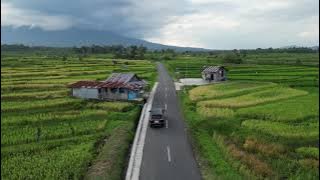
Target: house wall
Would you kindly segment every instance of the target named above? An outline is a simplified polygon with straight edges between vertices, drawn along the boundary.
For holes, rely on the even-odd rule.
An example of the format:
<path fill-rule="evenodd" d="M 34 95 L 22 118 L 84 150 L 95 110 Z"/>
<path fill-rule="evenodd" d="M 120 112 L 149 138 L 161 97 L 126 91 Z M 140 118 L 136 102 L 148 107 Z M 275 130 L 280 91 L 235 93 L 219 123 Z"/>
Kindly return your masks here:
<path fill-rule="evenodd" d="M 222 81 L 226 79 L 226 70 L 222 69 L 220 70 L 216 73 L 215 74 L 215 81 Z M 223 71 L 223 75 L 222 77 L 221 71 Z"/>
<path fill-rule="evenodd" d="M 90 88 L 73 88 L 72 93 L 73 96 L 87 99 L 99 99 L 98 93 L 98 89 Z"/>
<path fill-rule="evenodd" d="M 139 92 L 137 91 L 132 91 L 128 89 L 123 89 L 123 91 L 121 94 L 120 92 L 118 88 L 117 88 L 115 92 L 112 92 L 110 88 L 101 88 L 99 93 L 99 89 L 89 88 L 73 88 L 72 90 L 72 94 L 75 98 L 76 97 L 87 99 L 97 99 L 116 100 L 129 100 L 129 92 L 131 92 L 130 98 L 134 97 L 139 98 L 140 96 Z"/>
<path fill-rule="evenodd" d="M 130 90 L 126 89 L 122 89 L 124 90 L 123 93 L 120 93 L 118 88 L 116 91 L 117 92 L 112 92 L 110 88 L 104 88 L 102 89 L 101 90 L 100 97 L 103 99 L 120 100 L 128 100 L 128 91 Z"/>
<path fill-rule="evenodd" d="M 220 71 L 223 71 L 223 76 L 221 75 L 219 71 L 215 73 L 202 73 L 202 78 L 205 80 L 211 80 L 211 74 L 215 75 L 214 76 L 214 81 L 213 79 L 214 83 L 216 81 L 222 81 L 227 79 L 226 77 L 226 73 L 227 73 L 225 69 L 221 69 Z"/>
<path fill-rule="evenodd" d="M 202 73 L 202 79 L 206 80 L 207 78 L 205 73 Z"/>

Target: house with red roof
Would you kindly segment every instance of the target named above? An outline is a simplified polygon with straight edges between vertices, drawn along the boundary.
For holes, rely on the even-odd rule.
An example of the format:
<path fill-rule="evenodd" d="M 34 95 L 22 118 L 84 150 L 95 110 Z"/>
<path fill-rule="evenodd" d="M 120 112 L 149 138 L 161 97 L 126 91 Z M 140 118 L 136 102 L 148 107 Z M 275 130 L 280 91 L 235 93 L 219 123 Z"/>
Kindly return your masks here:
<path fill-rule="evenodd" d="M 87 99 L 111 100 L 136 100 L 143 97 L 143 91 L 146 86 L 147 82 L 139 78 L 136 74 L 132 73 L 112 73 L 109 78 L 103 81 L 79 81 L 74 83 L 67 86 L 72 89 L 72 96 Z"/>

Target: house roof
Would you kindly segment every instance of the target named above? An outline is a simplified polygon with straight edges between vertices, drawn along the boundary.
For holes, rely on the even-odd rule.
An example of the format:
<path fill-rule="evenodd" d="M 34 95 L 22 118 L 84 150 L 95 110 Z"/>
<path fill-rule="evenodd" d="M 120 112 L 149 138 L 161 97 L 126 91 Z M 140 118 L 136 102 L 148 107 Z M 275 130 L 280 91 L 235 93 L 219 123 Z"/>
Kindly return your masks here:
<path fill-rule="evenodd" d="M 221 70 L 220 69 L 225 67 L 221 66 L 207 66 L 209 67 L 205 67 L 202 72 L 207 73 L 214 73 L 219 71 L 217 70 Z"/>
<path fill-rule="evenodd" d="M 79 88 L 83 87 L 92 88 L 99 88 L 102 83 L 103 82 L 95 81 L 79 81 L 75 83 L 73 83 L 68 85 L 67 87 L 72 88 Z"/>
<path fill-rule="evenodd" d="M 127 83 L 135 76 L 137 76 L 133 73 L 127 73 L 121 74 L 123 73 L 112 73 L 109 77 L 109 78 L 105 80 L 105 82 L 109 82 L 114 83 L 112 82 L 123 83 Z"/>
<path fill-rule="evenodd" d="M 147 83 L 143 80 L 133 81 L 131 81 L 133 77 L 137 77 L 137 79 L 139 79 L 136 75 L 132 73 L 120 74 L 122 73 L 112 73 L 109 77 L 109 78 L 104 81 L 79 81 L 75 83 L 68 85 L 68 87 L 73 88 L 82 88 L 80 87 L 89 88 L 125 88 L 133 90 L 137 90 L 142 88 Z"/>

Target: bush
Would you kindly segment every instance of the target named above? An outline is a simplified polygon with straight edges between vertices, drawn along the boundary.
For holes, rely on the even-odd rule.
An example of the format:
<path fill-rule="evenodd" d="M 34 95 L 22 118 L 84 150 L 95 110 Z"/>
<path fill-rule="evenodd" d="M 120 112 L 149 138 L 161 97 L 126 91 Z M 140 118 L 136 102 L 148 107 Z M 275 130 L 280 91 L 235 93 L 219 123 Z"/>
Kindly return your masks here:
<path fill-rule="evenodd" d="M 297 59 L 295 64 L 298 65 L 302 65 L 302 61 L 299 59 Z"/>
<path fill-rule="evenodd" d="M 225 63 L 229 63 L 240 64 L 243 62 L 241 58 L 238 54 L 232 53 L 228 53 L 230 54 L 226 54 L 223 58 L 223 62 Z"/>

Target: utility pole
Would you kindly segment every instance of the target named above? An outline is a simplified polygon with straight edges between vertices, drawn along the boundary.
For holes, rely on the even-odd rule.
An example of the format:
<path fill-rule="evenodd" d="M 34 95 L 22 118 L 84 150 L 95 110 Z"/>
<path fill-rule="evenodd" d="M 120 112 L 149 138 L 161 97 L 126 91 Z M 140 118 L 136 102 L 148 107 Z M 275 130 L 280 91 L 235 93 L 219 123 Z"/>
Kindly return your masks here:
<path fill-rule="evenodd" d="M 187 62 L 186 60 L 186 65 L 185 78 L 187 77 L 188 65 L 187 67 Z"/>

